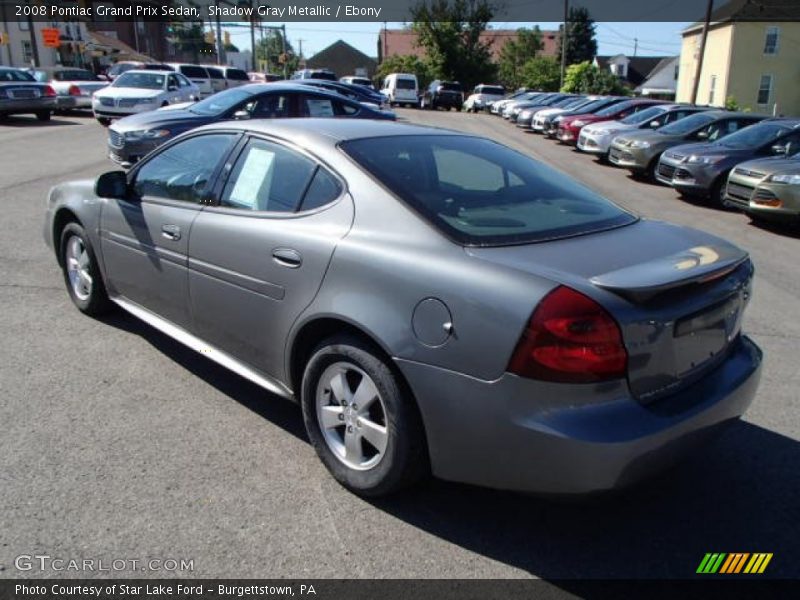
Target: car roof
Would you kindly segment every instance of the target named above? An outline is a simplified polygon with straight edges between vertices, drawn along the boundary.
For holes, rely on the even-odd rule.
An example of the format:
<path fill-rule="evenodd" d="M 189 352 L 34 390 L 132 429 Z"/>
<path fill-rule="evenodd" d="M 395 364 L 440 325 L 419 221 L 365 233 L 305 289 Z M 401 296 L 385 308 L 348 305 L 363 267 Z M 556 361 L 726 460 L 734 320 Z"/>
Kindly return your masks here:
<path fill-rule="evenodd" d="M 315 144 L 334 146 L 342 141 L 358 139 L 386 137 L 430 135 L 454 135 L 470 137 L 469 134 L 442 128 L 401 123 L 386 120 L 313 118 L 301 119 L 253 119 L 244 121 L 226 122 L 204 126 L 200 129 L 234 129 L 266 134 L 287 139 L 295 139 L 304 138 Z"/>
<path fill-rule="evenodd" d="M 145 74 L 152 74 L 173 75 L 177 72 L 170 70 L 143 69 L 131 69 L 121 74 L 120 77 L 129 73 L 138 74 L 140 73 Z"/>

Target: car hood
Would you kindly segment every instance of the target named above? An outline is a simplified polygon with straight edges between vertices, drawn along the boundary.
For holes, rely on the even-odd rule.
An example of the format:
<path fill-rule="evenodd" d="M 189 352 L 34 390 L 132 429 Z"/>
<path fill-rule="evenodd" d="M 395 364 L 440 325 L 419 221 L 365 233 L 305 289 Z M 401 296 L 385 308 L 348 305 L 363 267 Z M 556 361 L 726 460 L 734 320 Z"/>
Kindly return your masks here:
<path fill-rule="evenodd" d="M 765 176 L 775 173 L 790 170 L 800 170 L 800 158 L 774 157 L 768 158 L 761 158 L 743 162 L 737 165 L 737 169 L 743 169 L 760 173 L 764 173 Z"/>
<path fill-rule="evenodd" d="M 597 132 L 605 132 L 610 130 L 623 131 L 632 130 L 637 128 L 637 125 L 627 124 L 623 123 L 619 121 L 604 121 L 596 124 L 592 125 L 592 131 Z"/>
<path fill-rule="evenodd" d="M 116 121 L 112 127 L 116 130 L 121 132 L 165 127 L 170 129 L 179 128 L 183 129 L 197 127 L 217 120 L 217 118 L 199 115 L 183 109 L 175 110 L 158 110 L 135 114 Z"/>
<path fill-rule="evenodd" d="M 670 150 L 671 158 L 681 158 L 688 155 L 703 156 L 707 156 L 711 155 L 716 156 L 722 155 L 730 159 L 744 159 L 752 156 L 756 152 L 754 148 L 735 149 L 727 147 L 718 143 L 702 143 L 683 144 L 675 147 Z"/>
<path fill-rule="evenodd" d="M 155 90 L 143 88 L 123 88 L 107 86 L 94 94 L 99 97 L 124 98 L 144 98 L 155 97 L 163 93 L 163 90 Z"/>

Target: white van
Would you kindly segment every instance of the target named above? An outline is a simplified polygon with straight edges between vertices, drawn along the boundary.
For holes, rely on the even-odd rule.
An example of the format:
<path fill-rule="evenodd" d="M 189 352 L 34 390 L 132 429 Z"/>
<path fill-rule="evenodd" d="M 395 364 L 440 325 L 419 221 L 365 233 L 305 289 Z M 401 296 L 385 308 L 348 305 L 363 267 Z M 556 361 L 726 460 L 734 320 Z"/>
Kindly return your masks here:
<path fill-rule="evenodd" d="M 185 76 L 198 86 L 200 93 L 202 99 L 213 94 L 215 90 L 213 86 L 211 77 L 204 66 L 184 63 L 167 63 L 171 68 Z"/>
<path fill-rule="evenodd" d="M 391 106 L 398 105 L 405 105 L 418 106 L 419 101 L 418 90 L 418 83 L 416 75 L 405 73 L 391 73 L 384 79 L 381 91 L 388 99 Z"/>

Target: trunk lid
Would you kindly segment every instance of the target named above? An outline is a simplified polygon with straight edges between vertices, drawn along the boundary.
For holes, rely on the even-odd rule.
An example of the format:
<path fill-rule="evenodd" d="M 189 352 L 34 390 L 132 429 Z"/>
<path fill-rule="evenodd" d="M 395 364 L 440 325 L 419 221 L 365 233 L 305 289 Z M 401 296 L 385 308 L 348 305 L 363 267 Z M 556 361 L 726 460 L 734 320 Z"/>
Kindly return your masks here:
<path fill-rule="evenodd" d="M 619 229 L 566 239 L 511 247 L 466 248 L 469 255 L 571 287 L 593 298 L 607 309 L 620 325 L 628 355 L 628 382 L 632 393 L 642 402 L 649 402 L 669 394 L 694 381 L 719 363 L 739 334 L 743 312 L 751 293 L 752 265 L 746 252 L 723 240 L 704 232 L 654 221 L 642 220 Z"/>

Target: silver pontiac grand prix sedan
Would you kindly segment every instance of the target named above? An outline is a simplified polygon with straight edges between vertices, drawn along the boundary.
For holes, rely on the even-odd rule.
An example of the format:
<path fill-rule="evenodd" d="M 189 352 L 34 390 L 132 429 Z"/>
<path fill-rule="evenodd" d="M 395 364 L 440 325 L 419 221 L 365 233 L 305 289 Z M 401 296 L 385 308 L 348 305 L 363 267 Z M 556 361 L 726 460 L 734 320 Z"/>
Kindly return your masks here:
<path fill-rule="evenodd" d="M 92 317 L 115 305 L 275 394 L 299 401 L 310 441 L 334 478 L 358 494 L 378 497 L 432 474 L 442 479 L 529 492 L 564 495 L 598 492 L 621 487 L 661 468 L 742 415 L 756 394 L 763 353 L 740 329 L 750 295 L 754 267 L 745 251 L 701 231 L 636 217 L 556 171 L 491 140 L 446 130 L 367 120 L 305 119 L 224 123 L 198 128 L 161 146 L 130 170 L 56 186 L 48 196 L 45 236 L 63 271 L 67 291 L 77 308 Z"/>

